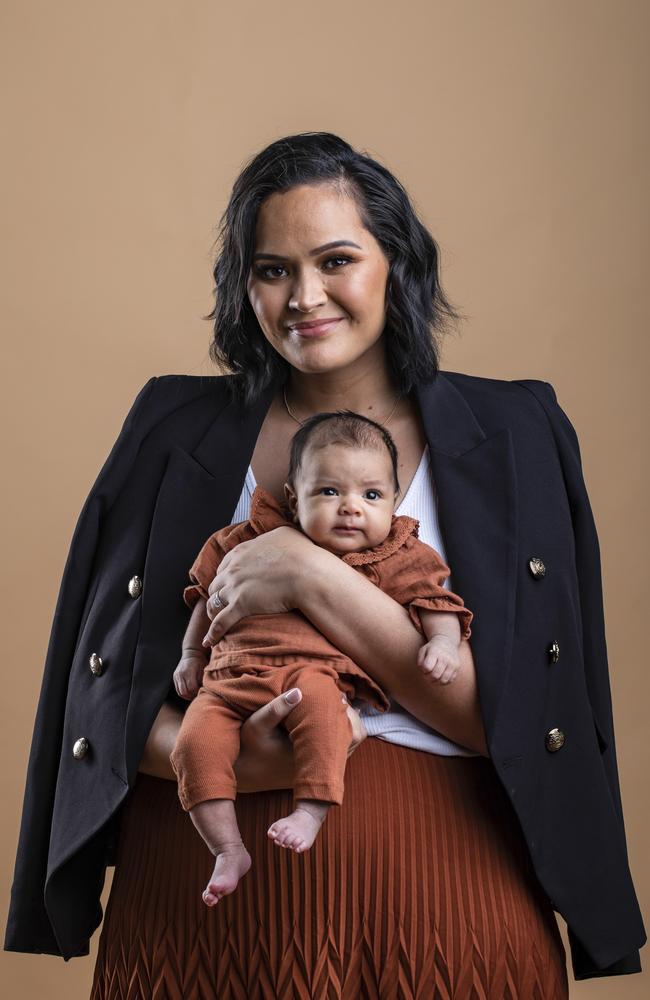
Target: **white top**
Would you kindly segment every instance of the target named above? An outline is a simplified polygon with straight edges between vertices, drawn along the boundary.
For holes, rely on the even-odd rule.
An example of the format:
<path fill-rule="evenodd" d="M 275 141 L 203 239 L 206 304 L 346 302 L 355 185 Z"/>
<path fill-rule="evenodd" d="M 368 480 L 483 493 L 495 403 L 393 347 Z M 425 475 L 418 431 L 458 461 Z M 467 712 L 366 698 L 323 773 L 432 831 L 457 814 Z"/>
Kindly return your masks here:
<path fill-rule="evenodd" d="M 419 721 L 392 699 L 389 711 L 382 713 L 358 699 L 352 703 L 362 717 L 369 736 L 374 736 L 395 744 L 445 756 L 479 756 L 475 752 L 456 744 Z M 436 550 L 447 564 L 438 522 L 437 497 L 430 466 L 429 449 L 426 445 L 416 472 L 406 494 L 395 510 L 395 515 L 407 515 L 419 520 L 419 539 Z M 241 494 L 230 523 L 237 523 L 249 519 L 251 498 L 257 482 L 249 464 Z M 443 584 L 451 589 L 451 576 Z"/>

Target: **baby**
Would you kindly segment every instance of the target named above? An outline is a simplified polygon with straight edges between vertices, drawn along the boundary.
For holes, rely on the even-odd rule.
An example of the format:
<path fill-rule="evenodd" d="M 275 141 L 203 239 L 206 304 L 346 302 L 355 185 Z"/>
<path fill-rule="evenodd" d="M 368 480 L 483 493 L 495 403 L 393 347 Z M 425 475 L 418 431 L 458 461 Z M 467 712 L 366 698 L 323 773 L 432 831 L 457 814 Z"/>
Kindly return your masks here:
<path fill-rule="evenodd" d="M 472 614 L 459 596 L 442 586 L 450 571 L 436 551 L 418 539 L 418 520 L 393 514 L 399 491 L 396 450 L 392 437 L 380 424 L 350 411 L 317 414 L 305 421 L 292 440 L 289 472 L 285 487 L 285 506 L 259 485 L 253 493 L 249 521 L 221 528 L 206 541 L 190 570 L 183 598 L 193 610 L 174 677 L 175 689 L 184 697 L 194 697 L 186 712 L 170 760 L 177 776 L 180 801 L 217 861 L 202 898 L 209 907 L 234 890 L 252 862 L 241 838 L 235 815 L 236 782 L 233 767 L 240 750 L 240 728 L 247 717 L 277 695 L 298 685 L 303 697 L 283 722 L 293 744 L 295 768 L 293 812 L 274 822 L 266 833 L 276 844 L 299 853 L 311 847 L 331 805 L 342 803 L 344 774 L 352 732 L 346 702 L 361 697 L 383 712 L 390 708 L 388 698 L 369 675 L 328 640 L 300 611 L 252 615 L 240 620 L 207 652 L 201 643 L 211 623 L 206 611 L 208 589 L 225 554 L 234 546 L 281 525 L 297 526 L 315 543 L 336 554 L 404 606 L 426 641 L 419 650 L 416 665 L 434 682 L 451 682 L 459 669 L 460 638 L 469 638 Z"/>

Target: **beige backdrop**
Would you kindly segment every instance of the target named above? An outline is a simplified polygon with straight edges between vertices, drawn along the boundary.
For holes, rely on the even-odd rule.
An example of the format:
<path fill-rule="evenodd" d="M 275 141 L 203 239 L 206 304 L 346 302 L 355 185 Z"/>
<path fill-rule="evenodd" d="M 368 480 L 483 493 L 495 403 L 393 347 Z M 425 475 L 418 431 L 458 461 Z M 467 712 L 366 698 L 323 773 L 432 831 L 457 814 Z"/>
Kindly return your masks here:
<path fill-rule="evenodd" d="M 277 137 L 299 131 L 332 130 L 381 160 L 401 178 L 442 249 L 444 287 L 467 316 L 461 334 L 446 344 L 442 368 L 498 378 L 533 377 L 551 381 L 581 440 L 585 475 L 600 535 L 608 642 L 622 788 L 632 873 L 646 915 L 650 875 L 646 851 L 648 753 L 645 724 L 650 687 L 645 661 L 648 581 L 643 550 L 647 472 L 644 398 L 647 386 L 648 295 L 648 5 L 641 0 L 528 0 L 314 3 L 292 0 L 277 4 L 166 0 L 4 0 L 0 6 L 7 145 L 2 157 L 8 233 L 2 252 L 5 466 L 2 612 L 6 617 L 3 725 L 2 935 L 11 880 L 31 731 L 55 600 L 76 516 L 137 391 L 153 373 L 208 373 L 209 324 L 199 318 L 212 308 L 211 250 L 217 222 L 237 172 L 249 156 Z M 4 997 L 87 1000 L 99 932 L 85 960 L 1 953 Z M 647 997 L 648 975 L 571 983 L 571 997 Z"/>

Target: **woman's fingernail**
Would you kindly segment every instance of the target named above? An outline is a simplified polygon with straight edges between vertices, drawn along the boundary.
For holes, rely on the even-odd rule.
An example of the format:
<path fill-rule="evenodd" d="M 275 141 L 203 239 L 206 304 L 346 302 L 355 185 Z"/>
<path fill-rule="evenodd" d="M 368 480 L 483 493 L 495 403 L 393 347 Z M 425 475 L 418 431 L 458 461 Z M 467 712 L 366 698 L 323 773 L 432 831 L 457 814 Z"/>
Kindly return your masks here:
<path fill-rule="evenodd" d="M 301 693 L 300 689 L 295 688 L 286 693 L 285 698 L 286 702 L 290 704 L 295 704 L 300 701 L 301 697 Z"/>

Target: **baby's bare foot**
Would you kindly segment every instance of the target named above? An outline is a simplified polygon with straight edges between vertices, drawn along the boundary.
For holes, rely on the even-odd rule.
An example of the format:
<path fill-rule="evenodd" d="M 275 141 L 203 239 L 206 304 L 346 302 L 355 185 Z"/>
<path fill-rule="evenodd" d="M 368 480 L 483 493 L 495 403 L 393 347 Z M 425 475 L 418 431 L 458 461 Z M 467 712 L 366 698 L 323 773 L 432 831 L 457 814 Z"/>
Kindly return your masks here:
<path fill-rule="evenodd" d="M 242 842 L 230 845 L 224 845 L 217 855 L 213 872 L 208 884 L 202 895 L 203 901 L 209 906 L 214 906 L 222 896 L 228 895 L 236 889 L 239 879 L 248 872 L 252 863 L 251 858 Z"/>
<path fill-rule="evenodd" d="M 300 853 L 308 849 L 312 846 L 329 809 L 329 803 L 314 801 L 298 806 L 290 815 L 273 823 L 267 832 L 269 837 L 277 844 Z"/>

